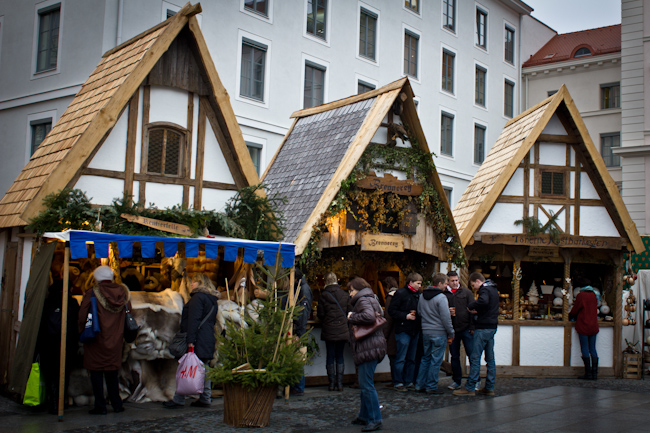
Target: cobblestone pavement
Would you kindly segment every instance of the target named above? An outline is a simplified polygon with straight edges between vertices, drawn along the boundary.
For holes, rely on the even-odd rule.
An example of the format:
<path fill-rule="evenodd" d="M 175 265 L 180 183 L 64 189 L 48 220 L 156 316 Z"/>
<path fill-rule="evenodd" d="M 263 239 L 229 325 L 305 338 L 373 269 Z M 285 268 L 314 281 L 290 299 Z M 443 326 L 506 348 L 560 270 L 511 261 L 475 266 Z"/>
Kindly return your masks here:
<path fill-rule="evenodd" d="M 87 408 L 72 408 L 66 411 L 64 422 L 56 422 L 57 417 L 25 407 L 2 396 L 0 404 L 0 430 L 16 433 L 68 432 L 80 433 L 90 431 L 113 433 L 158 432 L 228 432 L 243 431 L 223 424 L 223 404 L 221 399 L 214 399 L 212 409 L 189 408 L 171 410 L 163 409 L 159 403 L 126 404 L 126 413 L 103 416 L 87 416 Z M 287 432 L 302 433 L 322 431 L 338 431 L 350 429 L 350 420 L 356 416 L 359 406 L 359 391 L 347 387 L 344 392 L 329 392 L 323 387 L 308 388 L 304 397 L 292 397 L 288 403 L 277 399 L 271 417 L 271 426 L 260 430 L 266 432 Z M 484 396 L 468 397 L 456 397 L 446 388 L 451 382 L 451 378 L 441 378 L 440 388 L 445 390 L 445 395 L 433 396 L 413 392 L 399 393 L 387 388 L 381 383 L 376 383 L 382 408 L 382 415 L 385 420 L 395 416 L 409 414 L 493 398 Z M 496 395 L 503 396 L 531 390 L 557 386 L 576 387 L 650 394 L 650 380 L 610 379 L 600 379 L 596 381 L 583 381 L 575 379 L 531 379 L 497 378 Z"/>

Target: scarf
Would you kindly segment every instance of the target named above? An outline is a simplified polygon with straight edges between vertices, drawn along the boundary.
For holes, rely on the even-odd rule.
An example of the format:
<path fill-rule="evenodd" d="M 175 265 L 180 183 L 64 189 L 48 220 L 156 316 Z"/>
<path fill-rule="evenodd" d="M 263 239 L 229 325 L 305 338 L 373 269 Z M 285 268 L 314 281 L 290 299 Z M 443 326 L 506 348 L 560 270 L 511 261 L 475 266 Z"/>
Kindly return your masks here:
<path fill-rule="evenodd" d="M 595 289 L 590 286 L 586 286 L 582 288 L 581 287 L 581 292 L 585 292 L 588 291 L 592 292 L 596 295 L 597 301 L 599 304 L 601 297 L 600 292 L 596 289 Z"/>

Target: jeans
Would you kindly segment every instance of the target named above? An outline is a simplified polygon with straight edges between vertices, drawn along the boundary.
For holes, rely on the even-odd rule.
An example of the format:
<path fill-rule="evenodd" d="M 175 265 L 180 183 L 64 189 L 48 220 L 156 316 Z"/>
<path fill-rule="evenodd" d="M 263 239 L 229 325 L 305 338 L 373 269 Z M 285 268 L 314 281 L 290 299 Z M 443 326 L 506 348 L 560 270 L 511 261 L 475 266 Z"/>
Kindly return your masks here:
<path fill-rule="evenodd" d="M 412 384 L 414 380 L 415 359 L 419 334 L 414 335 L 412 336 L 405 332 L 397 333 L 395 335 L 397 350 L 395 364 L 395 381 L 394 386 Z"/>
<path fill-rule="evenodd" d="M 598 356 L 596 349 L 596 339 L 597 335 L 588 335 L 578 334 L 582 355 L 582 357 L 589 357 L 591 354 L 591 357 L 597 358 Z"/>
<path fill-rule="evenodd" d="M 471 358 L 473 342 L 473 336 L 468 329 L 466 330 L 455 334 L 455 337 L 450 346 L 451 363 L 452 371 L 452 378 L 454 382 L 460 385 L 462 380 L 462 373 L 460 355 L 460 350 L 461 340 L 464 346 L 467 356 Z"/>
<path fill-rule="evenodd" d="M 358 418 L 366 421 L 369 423 L 377 423 L 382 421 L 378 398 L 376 390 L 374 386 L 374 374 L 376 367 L 378 364 L 378 360 L 372 360 L 358 365 L 358 375 L 360 391 L 360 396 L 361 404 Z"/>
<path fill-rule="evenodd" d="M 421 361 L 415 389 L 420 390 L 425 389 L 429 391 L 437 389 L 440 367 L 444 356 L 447 338 L 446 336 L 427 334 L 423 334 L 423 340 L 424 354 Z"/>
<path fill-rule="evenodd" d="M 469 391 L 474 391 L 476 384 L 480 379 L 480 367 L 481 355 L 485 350 L 485 359 L 487 366 L 487 372 L 485 385 L 485 389 L 490 391 L 494 390 L 496 374 L 496 367 L 494 353 L 494 336 L 497 330 L 495 329 L 478 329 L 474 330 L 472 353 L 470 357 L 470 373 L 465 385 L 465 388 Z"/>
<path fill-rule="evenodd" d="M 103 385 L 105 378 L 108 395 L 112 406 L 115 411 L 119 411 L 122 407 L 123 404 L 119 394 L 118 371 L 91 371 L 89 373 L 95 401 L 94 404 L 94 408 L 97 409 L 106 410 L 106 401 L 104 395 L 104 389 Z"/>
<path fill-rule="evenodd" d="M 326 365 L 337 364 L 344 364 L 344 350 L 346 341 L 326 341 Z"/>

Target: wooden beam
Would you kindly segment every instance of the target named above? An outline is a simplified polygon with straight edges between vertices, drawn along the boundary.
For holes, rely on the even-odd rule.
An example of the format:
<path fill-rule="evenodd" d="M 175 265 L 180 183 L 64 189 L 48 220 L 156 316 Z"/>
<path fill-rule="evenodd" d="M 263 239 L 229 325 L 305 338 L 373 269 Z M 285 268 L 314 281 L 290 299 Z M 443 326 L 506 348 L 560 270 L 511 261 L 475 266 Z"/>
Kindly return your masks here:
<path fill-rule="evenodd" d="M 191 161 L 193 133 L 194 103 L 194 92 L 188 92 L 187 115 L 187 125 L 185 153 L 183 160 L 182 176 L 188 179 L 191 179 Z M 184 185 L 183 188 L 182 203 L 184 207 L 189 208 L 189 203 L 190 185 Z"/>
<path fill-rule="evenodd" d="M 505 195 L 500 195 L 496 203 L 516 203 L 550 205 L 558 205 L 567 206 L 574 205 L 576 199 L 564 198 L 540 197 L 529 197 L 529 198 L 517 196 Z M 585 206 L 604 206 L 604 203 L 598 199 L 584 199 L 579 202 Z"/>
<path fill-rule="evenodd" d="M 614 336 L 613 340 L 614 368 L 616 377 L 622 377 L 622 348 L 622 313 L 623 315 L 622 296 L 623 283 L 622 281 L 624 273 L 623 262 L 623 258 L 622 253 L 616 256 L 615 264 L 616 268 L 614 278 L 614 285 L 616 289 L 614 312 Z M 638 308 L 643 312 L 643 304 L 640 303 Z M 642 329 L 646 329 L 644 323 L 641 323 Z M 641 338 L 645 338 L 644 334 Z"/>
<path fill-rule="evenodd" d="M 142 122 L 142 134 L 141 149 L 140 172 L 142 174 L 147 172 L 147 164 L 146 166 L 148 150 L 148 128 L 150 109 L 150 85 L 145 85 L 143 91 L 143 99 Z M 138 201 L 143 207 L 146 206 L 146 182 L 139 181 L 139 192 Z"/>
<path fill-rule="evenodd" d="M 203 177 L 204 173 L 205 157 L 205 145 L 206 123 L 206 115 L 204 111 L 204 105 L 199 103 L 197 142 L 197 150 L 195 174 L 194 197 L 194 209 L 199 210 L 202 208 Z"/>
<path fill-rule="evenodd" d="M 125 175 L 124 192 L 127 197 L 133 196 L 133 178 L 135 167 L 136 146 L 139 111 L 139 87 L 132 97 L 129 103 L 129 111 L 127 137 L 125 169 Z"/>
<path fill-rule="evenodd" d="M 513 325 L 513 331 L 512 354 L 512 366 L 519 366 L 520 362 L 520 326 L 518 323 Z M 515 312 L 515 304 L 513 304 L 513 318 L 519 317 L 519 306 L 518 295 L 516 305 L 517 308 Z"/>
<path fill-rule="evenodd" d="M 582 201 L 580 197 L 581 183 L 581 167 L 577 157 L 577 153 L 574 149 L 575 176 L 574 183 L 574 218 L 573 223 L 574 225 L 572 234 L 576 235 L 580 235 L 580 209 L 583 199 Z"/>
<path fill-rule="evenodd" d="M 582 142 L 578 137 L 571 135 L 567 135 L 545 134 L 539 134 L 538 142 L 564 143 L 571 144 L 576 144 Z"/>
<path fill-rule="evenodd" d="M 526 246 L 558 246 L 564 248 L 601 249 L 619 250 L 623 248 L 627 245 L 627 239 L 620 237 L 577 236 L 575 236 L 562 233 L 558 235 L 557 243 L 551 239 L 550 235 L 544 234 L 531 236 L 524 234 L 502 234 L 480 233 L 482 244 L 501 245 Z"/>

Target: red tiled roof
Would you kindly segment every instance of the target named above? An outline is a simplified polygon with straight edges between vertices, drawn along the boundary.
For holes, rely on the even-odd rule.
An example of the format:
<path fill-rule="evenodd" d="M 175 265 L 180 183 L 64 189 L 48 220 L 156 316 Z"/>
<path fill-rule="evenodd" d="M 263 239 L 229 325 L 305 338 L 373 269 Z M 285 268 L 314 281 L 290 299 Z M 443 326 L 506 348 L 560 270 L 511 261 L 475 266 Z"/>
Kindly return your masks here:
<path fill-rule="evenodd" d="M 526 61 L 522 66 L 527 67 L 560 62 L 571 59 L 578 48 L 585 47 L 591 51 L 590 55 L 583 57 L 591 57 L 621 51 L 621 24 L 610 26 L 557 35 L 551 39 L 537 52 Z"/>

